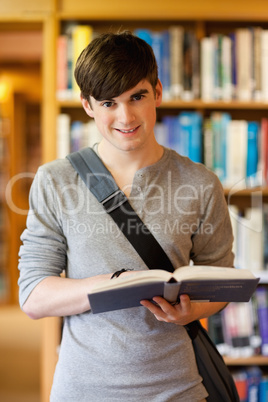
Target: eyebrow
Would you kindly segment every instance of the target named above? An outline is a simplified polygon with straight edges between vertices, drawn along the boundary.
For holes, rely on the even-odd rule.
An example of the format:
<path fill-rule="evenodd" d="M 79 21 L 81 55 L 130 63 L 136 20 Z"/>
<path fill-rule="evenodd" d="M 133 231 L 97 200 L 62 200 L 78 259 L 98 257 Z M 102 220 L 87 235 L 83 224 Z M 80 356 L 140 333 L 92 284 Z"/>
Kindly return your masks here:
<path fill-rule="evenodd" d="M 148 94 L 150 92 L 146 89 L 141 89 L 136 92 L 130 95 L 130 98 L 132 98 L 138 95 Z M 114 101 L 116 97 L 112 98 L 109 98 L 98 101 L 98 102 L 107 101 Z"/>
<path fill-rule="evenodd" d="M 140 89 L 140 90 L 136 92 L 130 96 L 131 98 L 136 96 L 139 95 L 147 94 L 150 92 L 146 89 Z"/>

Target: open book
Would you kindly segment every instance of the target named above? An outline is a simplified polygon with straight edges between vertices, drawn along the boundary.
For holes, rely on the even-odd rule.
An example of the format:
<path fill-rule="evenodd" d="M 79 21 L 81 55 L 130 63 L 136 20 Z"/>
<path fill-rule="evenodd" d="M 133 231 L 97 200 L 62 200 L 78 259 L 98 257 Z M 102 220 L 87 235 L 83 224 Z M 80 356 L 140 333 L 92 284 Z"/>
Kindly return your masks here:
<path fill-rule="evenodd" d="M 161 296 L 172 303 L 179 302 L 179 298 L 181 294 L 188 294 L 192 301 L 231 302 L 247 302 L 250 298 L 255 290 L 259 281 L 249 270 L 209 266 L 187 266 L 176 269 L 173 274 L 163 270 L 154 270 L 138 271 L 126 276 L 120 276 L 111 280 L 107 280 L 99 283 L 93 288 L 88 296 L 91 308 L 93 314 L 109 311 L 140 306 L 140 301 L 144 299 L 150 300 L 155 296 Z"/>

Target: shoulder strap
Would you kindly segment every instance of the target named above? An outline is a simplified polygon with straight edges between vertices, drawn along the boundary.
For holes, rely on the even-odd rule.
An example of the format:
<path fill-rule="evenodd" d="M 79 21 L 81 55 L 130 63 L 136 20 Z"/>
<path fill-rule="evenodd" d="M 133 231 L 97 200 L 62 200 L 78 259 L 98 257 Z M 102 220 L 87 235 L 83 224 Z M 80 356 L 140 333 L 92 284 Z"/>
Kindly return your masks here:
<path fill-rule="evenodd" d="M 67 155 L 67 158 L 78 173 L 86 185 L 110 215 L 123 233 L 141 257 L 149 269 L 163 269 L 173 273 L 174 268 L 171 262 L 161 246 L 133 209 L 124 193 L 118 187 L 111 174 L 106 168 L 94 150 L 90 148 L 85 148 L 81 150 Z"/>

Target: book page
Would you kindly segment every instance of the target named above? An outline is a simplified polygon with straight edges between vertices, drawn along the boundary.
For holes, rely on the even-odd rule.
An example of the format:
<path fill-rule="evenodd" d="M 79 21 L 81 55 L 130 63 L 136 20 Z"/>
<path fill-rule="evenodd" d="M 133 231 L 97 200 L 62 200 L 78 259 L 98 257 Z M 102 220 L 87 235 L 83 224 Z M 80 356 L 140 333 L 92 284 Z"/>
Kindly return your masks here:
<path fill-rule="evenodd" d="M 177 269 L 174 274 L 174 278 L 179 282 L 185 280 L 189 280 L 216 279 L 220 280 L 229 279 L 254 279 L 255 277 L 250 270 L 243 269 L 229 268 L 225 267 L 205 266 L 201 266 L 195 265 L 197 266 L 190 266 L 182 267 Z"/>
<path fill-rule="evenodd" d="M 172 274 L 166 271 L 162 270 L 148 270 L 144 271 L 133 271 L 133 273 L 126 276 L 121 276 L 98 283 L 92 288 L 91 293 L 94 293 L 111 289 L 115 289 L 130 286 L 153 283 L 158 282 L 164 282 L 168 281 L 172 278 Z"/>

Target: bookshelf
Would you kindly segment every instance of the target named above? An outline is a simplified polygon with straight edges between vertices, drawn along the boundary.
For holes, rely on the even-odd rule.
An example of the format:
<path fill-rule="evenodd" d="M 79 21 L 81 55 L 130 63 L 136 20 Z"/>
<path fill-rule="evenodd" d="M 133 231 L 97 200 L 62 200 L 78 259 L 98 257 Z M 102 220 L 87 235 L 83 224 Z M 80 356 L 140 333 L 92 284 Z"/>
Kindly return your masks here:
<path fill-rule="evenodd" d="M 63 32 L 69 22 L 88 25 L 92 26 L 96 33 L 111 29 L 114 31 L 119 28 L 132 30 L 139 27 L 148 27 L 153 30 L 166 29 L 173 24 L 179 24 L 195 32 L 196 36 L 200 39 L 218 30 L 223 33 L 230 32 L 238 26 L 246 27 L 251 25 L 268 27 L 268 13 L 262 12 L 265 5 L 264 1 L 258 1 L 253 7 L 251 3 L 238 1 L 215 5 L 212 1 L 205 1 L 201 2 L 195 1 L 191 2 L 191 6 L 170 0 L 167 4 L 157 0 L 152 8 L 150 2 L 138 0 L 130 10 L 129 4 L 118 1 L 112 4 L 108 2 L 103 2 L 100 8 L 97 3 L 89 5 L 85 0 L 79 1 L 79 8 L 70 0 L 62 0 L 56 12 L 56 31 L 59 35 Z M 207 116 L 213 111 L 226 111 L 236 118 L 256 119 L 260 120 L 263 116 L 267 115 L 268 103 L 264 102 L 235 100 L 231 101 L 206 101 L 199 99 L 194 99 L 186 102 L 179 99 L 165 100 L 159 109 L 158 113 L 161 117 L 168 113 L 174 114 L 184 110 L 191 110 L 200 112 L 203 116 Z M 231 194 L 229 189 L 225 189 L 226 200 L 233 204 L 238 205 L 243 210 L 251 205 L 252 195 L 257 193 L 264 201 L 268 201 L 268 187 L 261 187 L 252 189 L 243 189 Z M 78 99 L 60 99 L 54 98 L 56 114 L 67 113 L 73 121 L 77 120 L 85 121 L 85 116 Z M 267 357 L 258 356 L 245 359 L 236 359 L 226 358 L 227 364 L 231 366 L 246 366 L 257 365 L 266 368 L 268 364 Z M 56 148 L 54 144 L 50 150 L 49 161 L 56 156 Z M 43 401 L 47 400 L 48 391 L 44 389 Z M 261 280 L 268 284 L 266 276 Z M 50 135 L 56 138 L 56 131 Z M 55 335 L 59 339 L 59 332 Z M 53 327 L 56 332 L 58 327 Z"/>
<path fill-rule="evenodd" d="M 104 31 L 108 29 L 132 29 L 140 27 L 149 27 L 153 29 L 164 29 L 174 24 L 179 24 L 194 31 L 199 39 L 217 31 L 227 33 L 238 27 L 259 26 L 268 29 L 268 12 L 265 0 L 255 0 L 253 4 L 250 0 L 227 0 L 221 4 L 211 0 L 193 0 L 189 3 L 168 0 L 164 3 L 160 0 L 155 0 L 153 7 L 150 0 L 136 0 L 134 5 L 118 0 L 111 2 L 104 0 L 100 3 L 86 0 L 61 0 L 37 1 L 27 0 L 19 3 L 14 0 L 0 6 L 1 20 L 8 24 L 21 23 L 29 24 L 33 22 L 41 24 L 43 37 L 42 78 L 42 161 L 47 162 L 56 158 L 56 123 L 58 114 L 63 112 L 69 114 L 72 120 L 78 119 L 85 120 L 85 115 L 79 101 L 71 99 L 59 100 L 56 96 L 56 84 L 57 58 L 56 45 L 58 37 L 66 25 L 71 22 L 91 25 L 98 32 Z M 226 111 L 231 113 L 234 118 L 256 119 L 260 120 L 262 116 L 267 116 L 268 102 L 246 101 L 204 101 L 200 99 L 194 99 L 187 102 L 175 99 L 163 102 L 158 113 L 162 116 L 169 113 L 173 114 L 184 110 L 192 110 L 199 111 L 203 116 L 207 116 L 213 111 Z M 57 359 L 57 348 L 59 344 L 61 328 L 59 319 L 49 318 L 43 320 L 42 379 L 42 402 L 48 402 L 53 373 Z M 251 196 L 258 189 L 247 189 L 238 191 L 230 197 L 230 191 L 225 188 L 225 195 L 227 200 L 243 209 L 251 206 Z M 227 357 L 226 361 L 228 365 L 253 365 L 268 366 L 267 358 L 261 357 L 233 360 Z M 260 197 L 268 203 L 268 187 L 260 187 L 259 191 Z M 264 275 L 263 282 L 268 283 L 268 277 Z"/>

